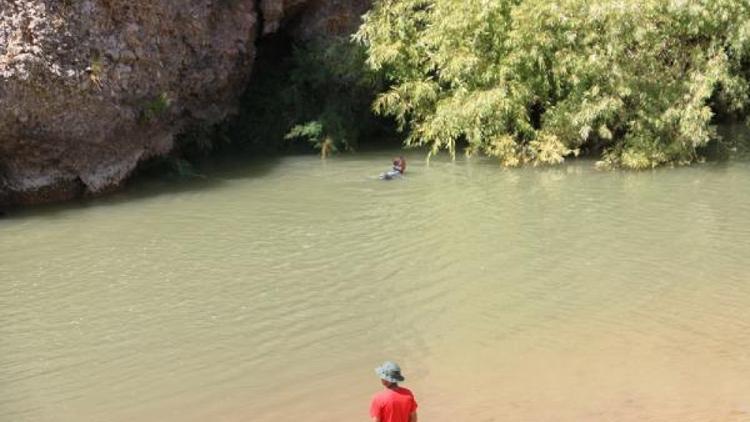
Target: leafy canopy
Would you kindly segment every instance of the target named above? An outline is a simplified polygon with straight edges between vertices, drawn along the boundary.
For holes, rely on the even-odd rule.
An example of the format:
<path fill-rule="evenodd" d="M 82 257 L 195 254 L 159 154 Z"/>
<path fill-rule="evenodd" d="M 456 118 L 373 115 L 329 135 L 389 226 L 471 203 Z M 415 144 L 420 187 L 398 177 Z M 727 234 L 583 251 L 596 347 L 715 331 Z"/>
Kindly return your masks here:
<path fill-rule="evenodd" d="M 392 85 L 378 96 L 372 107 L 377 113 L 393 116 L 402 130 L 408 130 L 407 146 L 428 145 L 433 153 L 445 148 L 455 156 L 457 140 L 467 142 L 469 155 L 478 152 L 497 157 L 503 165 L 558 163 L 582 150 L 601 154 L 601 165 L 640 169 L 666 164 L 685 164 L 701 159 L 701 148 L 718 138 L 711 121 L 716 112 L 744 114 L 748 103 L 750 71 L 750 3 L 743 0 L 461 0 L 377 0 L 354 38 L 367 48 L 369 67 L 385 72 Z"/>

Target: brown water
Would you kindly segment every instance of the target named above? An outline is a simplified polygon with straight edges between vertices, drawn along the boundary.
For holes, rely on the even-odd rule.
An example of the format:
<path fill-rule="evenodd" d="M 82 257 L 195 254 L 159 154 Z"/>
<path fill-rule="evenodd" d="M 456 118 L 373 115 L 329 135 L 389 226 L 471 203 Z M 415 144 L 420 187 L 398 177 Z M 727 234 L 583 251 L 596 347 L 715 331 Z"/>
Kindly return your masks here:
<path fill-rule="evenodd" d="M 0 421 L 366 421 L 370 396 L 380 388 L 372 369 L 384 359 L 397 359 L 418 399 L 422 421 L 750 421 L 750 163 L 736 162 L 643 172 L 598 172 L 586 161 L 558 168 L 503 170 L 484 160 L 435 161 L 428 167 L 414 154 L 407 179 L 383 183 L 371 177 L 386 168 L 388 152 L 345 156 L 324 162 L 312 157 L 291 157 L 265 164 L 234 162 L 204 168 L 205 178 L 177 183 L 142 181 L 114 197 L 77 206 L 47 208 L 0 220 Z"/>

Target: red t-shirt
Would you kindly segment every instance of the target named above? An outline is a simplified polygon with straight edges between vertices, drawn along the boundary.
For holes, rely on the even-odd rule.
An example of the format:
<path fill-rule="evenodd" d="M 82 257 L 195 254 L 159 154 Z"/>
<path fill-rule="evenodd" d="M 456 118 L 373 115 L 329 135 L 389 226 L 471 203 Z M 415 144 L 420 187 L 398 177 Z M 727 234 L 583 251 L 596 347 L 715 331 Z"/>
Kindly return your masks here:
<path fill-rule="evenodd" d="M 370 408 L 370 415 L 372 418 L 379 417 L 381 422 L 409 422 L 411 414 L 417 410 L 417 404 L 411 391 L 405 388 L 397 387 L 394 389 L 387 389 L 375 395 L 372 400 Z"/>

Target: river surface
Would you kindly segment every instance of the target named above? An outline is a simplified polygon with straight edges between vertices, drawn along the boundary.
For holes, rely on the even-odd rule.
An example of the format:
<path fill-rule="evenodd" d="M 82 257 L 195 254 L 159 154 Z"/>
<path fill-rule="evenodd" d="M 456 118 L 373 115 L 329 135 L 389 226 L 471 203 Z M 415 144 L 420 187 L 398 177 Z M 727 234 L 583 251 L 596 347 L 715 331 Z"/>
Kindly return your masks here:
<path fill-rule="evenodd" d="M 433 422 L 492 421 L 750 421 L 750 163 L 742 161 L 642 172 L 598 172 L 588 160 L 553 168 L 499 169 L 492 161 L 436 158 L 428 166 L 420 153 L 410 153 L 406 179 L 381 183 L 374 176 L 387 168 L 392 151 L 345 155 L 325 161 L 312 156 L 279 158 L 266 162 L 226 161 L 202 166 L 203 177 L 184 181 L 142 180 L 106 199 L 12 214 L 0 221 L 0 421 L 86 422 L 91 421 L 365 421 L 370 397 L 381 388 L 372 369 L 386 359 L 399 361 L 420 405 L 420 420 Z"/>

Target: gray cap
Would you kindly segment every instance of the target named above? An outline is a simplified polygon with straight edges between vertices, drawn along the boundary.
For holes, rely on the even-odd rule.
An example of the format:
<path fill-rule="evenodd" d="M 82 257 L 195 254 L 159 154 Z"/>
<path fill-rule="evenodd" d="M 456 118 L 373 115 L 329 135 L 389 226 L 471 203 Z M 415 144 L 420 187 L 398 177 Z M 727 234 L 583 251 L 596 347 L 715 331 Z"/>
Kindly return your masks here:
<path fill-rule="evenodd" d="M 394 383 L 404 381 L 405 379 L 401 374 L 401 370 L 398 364 L 394 362 L 390 361 L 386 361 L 379 367 L 374 369 L 377 375 L 382 379 Z"/>

